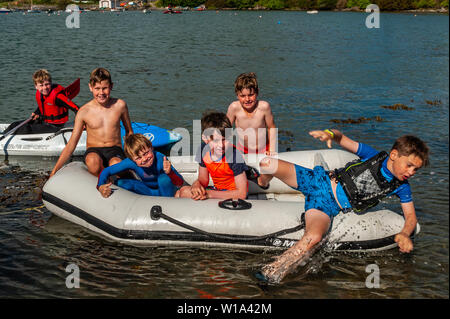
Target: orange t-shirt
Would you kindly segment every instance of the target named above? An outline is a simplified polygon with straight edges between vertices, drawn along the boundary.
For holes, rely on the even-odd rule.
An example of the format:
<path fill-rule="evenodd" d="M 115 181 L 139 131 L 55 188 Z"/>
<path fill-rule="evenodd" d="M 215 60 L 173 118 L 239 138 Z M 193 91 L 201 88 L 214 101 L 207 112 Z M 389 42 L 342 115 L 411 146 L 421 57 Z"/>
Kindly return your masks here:
<path fill-rule="evenodd" d="M 234 147 L 228 147 L 220 160 L 214 161 L 211 156 L 211 151 L 208 145 L 202 142 L 199 151 L 197 154 L 196 159 L 200 166 L 207 168 L 216 189 L 221 190 L 235 190 L 236 188 L 234 177 L 246 171 L 248 168 L 241 153 Z"/>

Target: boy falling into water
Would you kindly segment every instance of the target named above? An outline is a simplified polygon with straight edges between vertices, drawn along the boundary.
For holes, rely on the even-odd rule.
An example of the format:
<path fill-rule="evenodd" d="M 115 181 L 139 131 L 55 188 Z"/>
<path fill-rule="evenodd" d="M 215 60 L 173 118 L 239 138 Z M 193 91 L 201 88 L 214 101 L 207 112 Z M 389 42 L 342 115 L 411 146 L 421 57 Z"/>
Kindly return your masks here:
<path fill-rule="evenodd" d="M 322 239 L 329 230 L 333 217 L 337 216 L 341 211 L 352 210 L 356 212 L 362 212 L 378 204 L 380 200 L 386 196 L 395 195 L 399 197 L 405 220 L 403 228 L 394 238 L 401 252 L 409 253 L 413 248 L 413 244 L 410 238 L 417 224 L 417 220 L 408 179 L 414 175 L 422 166 L 427 165 L 429 150 L 426 144 L 417 137 L 408 135 L 398 138 L 392 147 L 389 153 L 377 151 L 368 145 L 352 140 L 337 130 L 310 131 L 310 135 L 315 138 L 326 142 L 330 149 L 333 140 L 345 149 L 359 156 L 361 161 L 348 163 L 345 168 L 328 173 L 321 165 L 310 169 L 285 161 L 267 157 L 261 161 L 260 166 L 262 175 L 258 178 L 258 184 L 265 187 L 273 177 L 277 177 L 289 186 L 302 192 L 305 196 L 305 234 L 295 245 L 286 251 L 273 262 L 263 268 L 260 279 L 275 282 L 281 281 L 283 277 L 304 259 L 308 254 Z"/>

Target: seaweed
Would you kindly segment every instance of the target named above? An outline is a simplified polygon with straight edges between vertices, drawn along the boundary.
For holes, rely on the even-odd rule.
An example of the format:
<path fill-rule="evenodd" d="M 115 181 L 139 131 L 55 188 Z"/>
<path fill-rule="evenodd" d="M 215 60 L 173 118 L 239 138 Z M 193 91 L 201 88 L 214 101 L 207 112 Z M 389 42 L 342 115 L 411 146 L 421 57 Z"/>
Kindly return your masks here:
<path fill-rule="evenodd" d="M 375 121 L 380 122 L 385 121 L 379 116 L 375 116 L 371 118 L 361 117 L 357 119 L 350 119 L 352 118 L 344 119 L 331 119 L 330 121 L 334 123 L 345 124 L 358 124 L 365 123 L 371 121 Z"/>
<path fill-rule="evenodd" d="M 405 105 L 400 103 L 397 103 L 393 105 L 381 105 L 382 108 L 396 110 L 406 110 L 410 111 L 415 109 L 413 107 L 409 107 Z"/>

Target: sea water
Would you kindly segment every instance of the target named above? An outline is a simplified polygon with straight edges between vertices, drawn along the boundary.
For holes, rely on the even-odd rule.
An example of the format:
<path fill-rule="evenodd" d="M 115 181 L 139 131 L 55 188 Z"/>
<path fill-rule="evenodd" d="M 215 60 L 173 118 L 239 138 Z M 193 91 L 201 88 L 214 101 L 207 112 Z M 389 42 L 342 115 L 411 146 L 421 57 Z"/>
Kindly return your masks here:
<path fill-rule="evenodd" d="M 317 149 L 327 147 L 307 134 L 314 129 L 337 128 L 352 138 L 382 150 L 389 150 L 395 138 L 404 134 L 415 134 L 427 142 L 431 150 L 431 164 L 422 170 L 410 181 L 421 229 L 412 254 L 401 254 L 397 249 L 371 254 L 336 253 L 319 250 L 307 265 L 290 274 L 280 285 L 268 290 L 261 290 L 252 274 L 270 261 L 278 253 L 227 249 L 210 249 L 163 247 L 136 247 L 110 242 L 78 226 L 54 216 L 40 205 L 39 190 L 56 159 L 9 158 L 0 168 L 0 217 L 0 298 L 80 298 L 116 297 L 130 298 L 448 298 L 449 110 L 449 52 L 448 15 L 401 13 L 380 13 L 380 28 L 367 29 L 365 25 L 367 14 L 348 12 L 320 12 L 315 16 L 303 12 L 280 12 L 207 11 L 168 15 L 157 12 L 146 14 L 139 12 L 82 12 L 78 28 L 66 28 L 66 14 L 33 14 L 13 13 L 0 16 L 0 123 L 6 123 L 27 118 L 36 107 L 31 76 L 35 70 L 46 67 L 51 73 L 55 82 L 66 86 L 81 77 L 81 90 L 74 102 L 82 106 L 92 97 L 88 85 L 90 71 L 99 66 L 110 69 L 114 85 L 112 95 L 126 100 L 132 120 L 157 125 L 168 129 L 185 128 L 192 132 L 192 121 L 200 119 L 203 112 L 210 109 L 226 111 L 229 104 L 235 100 L 234 80 L 242 72 L 256 72 L 260 87 L 260 98 L 271 104 L 279 134 L 279 151 Z M 368 265 L 378 265 L 380 277 L 379 288 L 367 288 Z M 79 288 L 68 288 L 66 281 L 74 264 L 79 268 Z M 383 201 L 382 206 L 400 212 L 400 205 L 396 199 Z M 75 185 L 65 185 L 77 192 Z"/>

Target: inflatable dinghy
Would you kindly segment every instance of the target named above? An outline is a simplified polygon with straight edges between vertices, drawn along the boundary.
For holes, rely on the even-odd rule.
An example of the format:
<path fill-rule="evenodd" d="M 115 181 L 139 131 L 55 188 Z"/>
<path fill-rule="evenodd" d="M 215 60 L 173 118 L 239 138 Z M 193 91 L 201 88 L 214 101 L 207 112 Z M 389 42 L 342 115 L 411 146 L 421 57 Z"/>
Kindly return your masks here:
<path fill-rule="evenodd" d="M 289 248 L 302 237 L 304 230 L 302 218 L 304 211 L 304 198 L 301 193 L 292 189 L 277 179 L 272 180 L 269 189 L 263 190 L 253 183 L 249 181 L 249 199 L 236 201 L 230 200 L 223 201 L 212 199 L 197 201 L 187 198 L 156 197 L 139 195 L 116 186 L 110 198 L 103 198 L 96 188 L 97 178 L 89 174 L 84 164 L 77 162 L 72 162 L 60 169 L 43 187 L 43 201 L 48 210 L 56 215 L 86 228 L 109 239 L 130 245 L 164 245 L 242 247 L 251 249 L 272 248 Z M 358 215 L 354 213 L 339 214 L 333 221 L 328 237 L 327 247 L 333 250 L 364 251 L 389 249 L 395 247 L 394 236 L 401 231 L 405 220 L 402 216 L 390 210 L 377 210 Z M 329 170 L 342 166 L 347 162 L 357 157 L 353 154 L 339 150 L 321 150 L 280 153 L 279 157 L 311 168 L 320 164 Z M 170 157 L 174 166 L 183 176 L 190 184 L 197 176 L 198 164 L 194 162 L 192 157 Z M 254 159 L 254 167 L 259 168 L 256 163 L 264 156 L 256 155 Z M 415 233 L 420 232 L 417 226 Z"/>
<path fill-rule="evenodd" d="M 70 138 L 74 127 L 69 124 L 60 129 L 50 132 L 26 134 L 13 134 L 5 136 L 5 138 L 0 140 L 0 155 L 23 156 L 59 156 L 65 146 Z M 134 132 L 144 134 L 153 144 L 154 148 L 163 147 L 175 143 L 181 140 L 181 135 L 175 132 L 170 131 L 156 126 L 143 123 L 132 122 L 132 127 Z M 83 155 L 86 149 L 86 131 L 83 131 L 73 155 L 78 156 Z M 10 124 L 0 124 L 0 139 L 3 135 L 3 133 Z M 121 124 L 122 144 L 125 131 Z"/>

